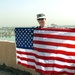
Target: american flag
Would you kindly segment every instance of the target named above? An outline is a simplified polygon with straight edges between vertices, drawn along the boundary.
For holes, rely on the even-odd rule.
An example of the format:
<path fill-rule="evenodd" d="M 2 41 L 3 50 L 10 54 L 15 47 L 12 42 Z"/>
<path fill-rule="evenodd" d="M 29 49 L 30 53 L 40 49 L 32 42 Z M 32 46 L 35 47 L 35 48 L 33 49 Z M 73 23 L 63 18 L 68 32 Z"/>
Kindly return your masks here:
<path fill-rule="evenodd" d="M 16 48 L 16 57 L 17 57 L 16 59 L 17 63 L 22 65 L 26 67 L 35 69 L 36 71 L 41 73 L 44 74 L 61 74 L 65 73 L 69 75 L 73 75 L 75 71 L 75 29 L 59 28 L 15 28 L 15 32 Z"/>

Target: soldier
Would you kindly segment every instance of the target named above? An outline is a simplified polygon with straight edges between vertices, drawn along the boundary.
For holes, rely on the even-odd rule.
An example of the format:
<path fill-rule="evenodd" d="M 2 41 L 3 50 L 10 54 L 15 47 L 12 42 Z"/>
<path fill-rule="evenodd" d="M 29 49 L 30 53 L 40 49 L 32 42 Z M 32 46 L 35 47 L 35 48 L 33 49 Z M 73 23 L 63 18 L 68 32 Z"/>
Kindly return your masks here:
<path fill-rule="evenodd" d="M 39 24 L 40 25 L 36 28 L 48 28 L 48 26 L 46 24 L 46 19 L 45 14 L 41 13 L 42 14 L 37 14 L 37 20 Z M 38 72 L 37 75 L 45 75 L 43 74 L 42 74 Z M 44 74 L 47 75 L 54 75 L 52 74 Z"/>
<path fill-rule="evenodd" d="M 40 25 L 36 28 L 43 28 L 47 27 L 46 23 L 46 19 L 45 14 L 41 13 L 42 14 L 37 14 L 37 20 L 39 24 Z"/>

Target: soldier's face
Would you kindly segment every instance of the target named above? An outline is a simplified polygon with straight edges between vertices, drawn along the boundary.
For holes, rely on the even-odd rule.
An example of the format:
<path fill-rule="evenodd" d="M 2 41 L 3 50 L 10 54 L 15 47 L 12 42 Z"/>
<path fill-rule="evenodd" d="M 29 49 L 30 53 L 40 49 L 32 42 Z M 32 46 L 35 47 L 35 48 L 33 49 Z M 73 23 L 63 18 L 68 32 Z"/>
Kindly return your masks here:
<path fill-rule="evenodd" d="M 37 20 L 40 25 L 40 26 L 45 25 L 46 19 L 47 18 L 40 18 L 42 19 L 37 19 Z"/>

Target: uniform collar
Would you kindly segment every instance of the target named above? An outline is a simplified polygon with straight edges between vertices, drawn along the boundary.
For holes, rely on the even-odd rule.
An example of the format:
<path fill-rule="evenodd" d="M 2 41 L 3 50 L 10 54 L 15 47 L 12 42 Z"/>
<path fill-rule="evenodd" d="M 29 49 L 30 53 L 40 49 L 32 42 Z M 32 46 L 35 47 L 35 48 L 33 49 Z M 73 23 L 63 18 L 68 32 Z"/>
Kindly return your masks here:
<path fill-rule="evenodd" d="M 45 26 L 41 28 L 44 28 L 49 27 L 47 25 L 43 25 Z"/>

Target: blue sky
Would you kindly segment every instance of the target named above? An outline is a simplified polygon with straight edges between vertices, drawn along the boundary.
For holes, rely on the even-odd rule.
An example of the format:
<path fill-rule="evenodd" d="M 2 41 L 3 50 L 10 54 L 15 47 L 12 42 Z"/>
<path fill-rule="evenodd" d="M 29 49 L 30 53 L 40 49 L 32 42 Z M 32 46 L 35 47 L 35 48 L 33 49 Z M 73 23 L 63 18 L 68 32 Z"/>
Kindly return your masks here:
<path fill-rule="evenodd" d="M 11 27 L 16 26 L 21 26 L 26 27 L 37 26 L 38 24 L 36 19 L 36 15 L 39 13 L 44 13 L 46 16 L 47 20 L 46 24 L 47 22 L 47 25 L 49 25 L 53 23 L 57 24 L 58 25 L 75 25 L 75 0 L 0 0 L 0 27 L 5 26 Z"/>

